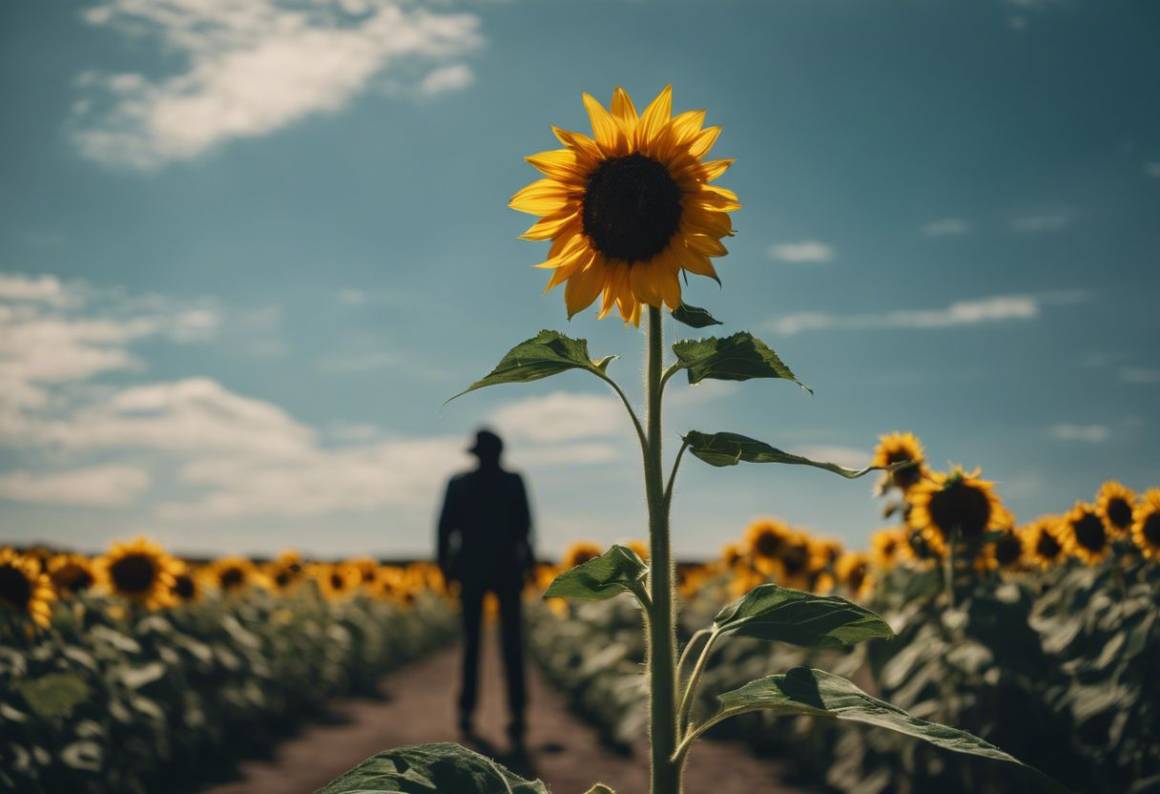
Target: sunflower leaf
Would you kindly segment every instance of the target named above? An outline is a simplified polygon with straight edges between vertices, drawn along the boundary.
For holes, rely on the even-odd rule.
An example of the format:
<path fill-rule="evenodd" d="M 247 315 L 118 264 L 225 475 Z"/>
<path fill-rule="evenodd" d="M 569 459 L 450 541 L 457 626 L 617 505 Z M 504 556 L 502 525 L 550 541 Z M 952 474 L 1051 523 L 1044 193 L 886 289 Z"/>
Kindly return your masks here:
<path fill-rule="evenodd" d="M 874 638 L 892 638 L 895 632 L 877 614 L 841 597 L 816 595 L 772 584 L 763 584 L 721 609 L 714 619 L 714 627 L 720 632 L 807 647 L 846 649 L 857 643 Z"/>
<path fill-rule="evenodd" d="M 498 384 L 531 382 L 573 369 L 583 369 L 602 376 L 608 365 L 617 356 L 607 356 L 595 362 L 589 358 L 587 340 L 570 338 L 556 331 L 543 330 L 536 336 L 522 342 L 511 349 L 488 375 L 470 385 L 467 389 L 449 398 L 447 402 L 477 389 Z"/>
<path fill-rule="evenodd" d="M 673 344 L 673 350 L 679 360 L 677 366 L 687 371 L 688 383 L 694 384 L 706 379 L 741 381 L 758 378 L 769 378 L 790 380 L 812 394 L 812 390 L 800 382 L 790 369 L 771 348 L 748 332 L 740 332 L 724 338 L 711 337 L 698 340 L 683 340 Z"/>
<path fill-rule="evenodd" d="M 416 794 L 451 792 L 458 794 L 549 794 L 541 780 L 527 781 L 487 757 L 454 743 L 432 743 L 398 748 L 376 754 L 319 789 L 317 794 L 387 794 L 391 792 L 412 792 Z"/>
<path fill-rule="evenodd" d="M 560 597 L 587 600 L 606 600 L 627 591 L 639 595 L 643 590 L 643 583 L 648 571 L 647 566 L 635 552 L 621 545 L 613 545 L 603 554 L 562 573 L 554 579 L 544 594 L 544 598 Z"/>
<path fill-rule="evenodd" d="M 695 328 L 701 328 L 713 325 L 721 325 L 722 323 L 714 317 L 705 309 L 690 305 L 683 302 L 671 313 L 674 319 L 688 326 Z"/>
<path fill-rule="evenodd" d="M 796 666 L 785 673 L 757 679 L 741 687 L 718 696 L 721 705 L 717 713 L 696 729 L 698 735 L 723 720 L 748 712 L 763 710 L 786 715 L 803 715 L 863 723 L 917 738 L 948 750 L 1007 762 L 1028 770 L 1045 790 L 1066 791 L 1063 787 L 1039 771 L 973 734 L 944 725 L 915 718 L 902 709 L 867 694 L 845 678 L 819 670 Z"/>
<path fill-rule="evenodd" d="M 816 461 L 783 451 L 763 442 L 738 434 L 726 432 L 708 434 L 690 430 L 683 438 L 689 450 L 694 456 L 711 465 L 719 467 L 736 465 L 741 462 L 766 463 L 775 463 L 810 466 L 830 471 L 848 479 L 855 479 L 882 467 L 871 466 L 861 469 L 850 469 L 834 463 Z"/>

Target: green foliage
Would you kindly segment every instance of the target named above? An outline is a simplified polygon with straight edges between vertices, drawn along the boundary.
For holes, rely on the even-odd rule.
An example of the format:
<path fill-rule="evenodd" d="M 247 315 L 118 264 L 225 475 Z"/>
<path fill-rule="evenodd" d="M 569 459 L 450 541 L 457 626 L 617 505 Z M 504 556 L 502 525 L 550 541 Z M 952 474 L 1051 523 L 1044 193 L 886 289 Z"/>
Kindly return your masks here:
<path fill-rule="evenodd" d="M 690 451 L 694 456 L 711 465 L 720 467 L 736 465 L 741 462 L 766 463 L 775 463 L 810 466 L 830 471 L 848 479 L 859 478 L 872 471 L 875 467 L 854 470 L 832 463 L 815 461 L 777 449 L 763 442 L 734 433 L 724 432 L 708 434 L 690 430 L 684 437 Z"/>
<path fill-rule="evenodd" d="M 796 383 L 804 389 L 811 391 L 808 387 L 804 386 L 771 348 L 748 332 L 740 332 L 724 338 L 711 337 L 698 340 L 683 340 L 674 344 L 672 348 L 679 361 L 674 366 L 686 370 L 689 384 L 695 384 L 705 379 L 743 381 L 758 378 L 786 379 Z"/>
<path fill-rule="evenodd" d="M 822 596 L 782 587 L 771 583 L 761 585 L 722 609 L 714 619 L 714 626 L 720 632 L 770 641 L 779 641 L 806 647 L 843 649 L 872 638 L 889 638 L 895 636 L 889 626 L 875 613 L 838 596 Z"/>
<path fill-rule="evenodd" d="M 531 382 L 574 369 L 582 369 L 603 376 L 608 364 L 617 356 L 610 356 L 594 361 L 589 358 L 587 340 L 570 338 L 556 331 L 542 330 L 537 336 L 520 343 L 511 349 L 488 375 L 472 384 L 462 392 L 449 398 L 448 402 L 477 389 L 500 384 Z"/>
<path fill-rule="evenodd" d="M 69 717 L 75 707 L 89 698 L 90 690 L 82 677 L 70 673 L 49 673 L 40 677 L 18 681 L 16 688 L 34 715 L 44 720 L 51 720 Z"/>
<path fill-rule="evenodd" d="M 433 743 L 398 748 L 377 754 L 335 779 L 316 794 L 451 794 L 549 794 L 543 782 L 524 780 L 489 758 L 454 743 Z"/>
<path fill-rule="evenodd" d="M 700 328 L 723 324 L 715 318 L 705 309 L 683 303 L 671 313 L 675 320 L 693 328 Z"/>
<path fill-rule="evenodd" d="M 576 599 L 601 600 L 611 598 L 624 592 L 632 592 L 639 595 L 644 593 L 644 582 L 648 572 L 647 566 L 634 551 L 620 545 L 613 545 L 601 555 L 562 573 L 554 579 L 544 594 L 545 599 L 555 597 Z"/>

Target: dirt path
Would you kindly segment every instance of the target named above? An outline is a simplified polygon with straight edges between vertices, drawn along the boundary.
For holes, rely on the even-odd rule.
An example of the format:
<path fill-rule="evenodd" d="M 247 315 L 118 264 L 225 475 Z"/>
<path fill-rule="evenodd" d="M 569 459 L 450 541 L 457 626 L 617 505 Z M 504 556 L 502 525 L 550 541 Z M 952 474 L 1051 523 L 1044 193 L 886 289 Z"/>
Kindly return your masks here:
<path fill-rule="evenodd" d="M 459 660 L 457 648 L 449 648 L 386 679 L 387 700 L 346 700 L 335 704 L 333 721 L 306 727 L 302 733 L 280 745 L 270 759 L 242 762 L 237 780 L 204 790 L 206 794 L 308 794 L 345 770 L 381 750 L 408 744 L 458 739 L 455 728 L 454 705 Z M 534 665 L 529 665 L 530 708 L 528 744 L 531 759 L 516 771 L 545 781 L 554 794 L 582 794 L 597 780 L 611 786 L 620 794 L 644 794 L 647 788 L 643 742 L 634 757 L 621 756 L 603 747 L 594 731 L 568 712 L 562 696 L 544 683 Z M 756 759 L 734 744 L 701 741 L 691 753 L 686 776 L 688 794 L 792 794 L 800 790 L 779 783 L 779 766 Z M 476 749 L 505 761 L 504 727 L 506 723 L 497 649 L 493 640 L 484 650 L 480 709 L 475 726 L 482 739 Z"/>

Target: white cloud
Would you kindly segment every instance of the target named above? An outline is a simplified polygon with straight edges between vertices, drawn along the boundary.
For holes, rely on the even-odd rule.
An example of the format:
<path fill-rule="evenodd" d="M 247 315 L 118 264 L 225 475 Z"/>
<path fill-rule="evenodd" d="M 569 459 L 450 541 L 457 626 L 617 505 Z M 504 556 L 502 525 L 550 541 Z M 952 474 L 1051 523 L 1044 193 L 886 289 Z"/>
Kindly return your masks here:
<path fill-rule="evenodd" d="M 835 252 L 832 247 L 823 242 L 812 240 L 805 241 L 770 245 L 768 255 L 772 258 L 793 263 L 820 263 L 832 260 Z"/>
<path fill-rule="evenodd" d="M 428 96 L 432 96 L 450 91 L 461 90 L 471 85 L 475 79 L 472 70 L 464 64 L 452 64 L 435 69 L 427 74 L 420 83 L 418 87 L 419 92 Z"/>
<path fill-rule="evenodd" d="M 1056 440 L 1068 442 L 1101 443 L 1107 441 L 1111 433 L 1107 426 L 1098 424 L 1083 425 L 1063 423 L 1051 426 L 1048 430 L 1049 434 Z"/>
<path fill-rule="evenodd" d="M 20 301 L 41 302 L 56 306 L 64 305 L 72 301 L 73 297 L 59 279 L 53 275 L 31 276 L 20 274 L 0 274 L 0 301 Z"/>
<path fill-rule="evenodd" d="M 833 445 L 811 445 L 795 450 L 796 454 L 821 462 L 830 462 L 849 468 L 860 469 L 870 465 L 871 453 L 864 449 Z"/>
<path fill-rule="evenodd" d="M 1121 369 L 1119 374 L 1122 381 L 1129 383 L 1145 384 L 1146 383 L 1160 383 L 1160 369 L 1154 369 L 1135 367 L 1126 367 Z"/>
<path fill-rule="evenodd" d="M 1029 295 L 1001 295 L 983 299 L 955 302 L 944 308 L 896 310 L 877 314 L 839 315 L 822 312 L 803 312 L 791 314 L 771 321 L 765 326 L 776 332 L 789 335 L 806 331 L 829 330 L 922 329 L 956 327 L 1022 320 L 1031 320 L 1039 317 L 1041 300 Z"/>
<path fill-rule="evenodd" d="M 131 73 L 88 72 L 77 81 L 82 97 L 74 107 L 75 142 L 85 156 L 103 163 L 150 170 L 174 161 L 193 158 L 229 141 L 266 135 L 315 114 L 339 112 L 376 80 L 405 79 L 419 64 L 461 56 L 480 45 L 479 18 L 473 14 L 433 12 L 398 0 L 374 0 L 354 8 L 342 1 L 294 4 L 263 0 L 235 3 L 218 0 L 111 0 L 87 10 L 83 16 L 91 25 L 112 27 L 152 41 L 184 62 L 178 73 L 157 78 Z M 426 93 L 465 86 L 465 65 L 429 73 L 420 83 L 432 82 Z"/>
<path fill-rule="evenodd" d="M 615 397 L 559 391 L 543 396 L 534 396 L 507 404 L 492 413 L 491 420 L 499 430 L 516 438 L 539 443 L 562 442 L 601 436 L 614 436 L 630 430 L 629 420 L 623 407 Z"/>
<path fill-rule="evenodd" d="M 957 236 L 965 234 L 970 230 L 970 225 L 966 220 L 959 218 L 945 218 L 932 221 L 924 225 L 921 229 L 922 234 L 928 237 L 934 237 Z"/>
<path fill-rule="evenodd" d="M 0 475 L 0 499 L 23 502 L 105 507 L 122 506 L 132 503 L 148 488 L 151 478 L 146 470 L 126 465 L 102 465 L 70 470 L 50 472 L 39 472 L 20 470 Z"/>
<path fill-rule="evenodd" d="M 1070 224 L 1072 219 L 1069 213 L 1060 212 L 1055 213 L 1027 215 L 1014 218 L 1011 222 L 1011 228 L 1016 232 L 1034 234 L 1060 231 Z"/>
<path fill-rule="evenodd" d="M 1144 172 L 1147 176 L 1155 178 L 1160 178 L 1160 161 L 1153 161 L 1145 164 L 1144 168 Z"/>

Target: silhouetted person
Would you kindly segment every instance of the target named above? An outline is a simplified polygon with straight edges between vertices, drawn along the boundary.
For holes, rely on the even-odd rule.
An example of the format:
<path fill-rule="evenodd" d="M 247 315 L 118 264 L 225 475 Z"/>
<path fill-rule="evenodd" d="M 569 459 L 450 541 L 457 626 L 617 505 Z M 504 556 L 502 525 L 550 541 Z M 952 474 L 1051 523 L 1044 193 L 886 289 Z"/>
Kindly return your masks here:
<path fill-rule="evenodd" d="M 525 729 L 524 713 L 526 702 L 523 652 L 521 594 L 524 577 L 533 564 L 530 511 L 522 477 L 501 467 L 502 440 L 493 432 L 481 429 L 469 451 L 478 458 L 478 468 L 456 475 L 449 481 L 438 525 L 438 563 L 448 580 L 460 582 L 464 638 L 463 675 L 459 704 L 459 728 L 465 735 L 472 733 L 472 717 L 477 701 L 479 649 L 484 597 L 489 590 L 497 595 L 500 609 L 502 646 L 510 717 L 508 736 L 517 747 L 522 746 Z"/>

